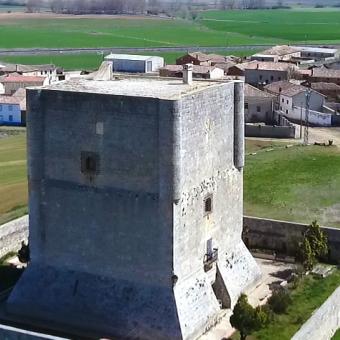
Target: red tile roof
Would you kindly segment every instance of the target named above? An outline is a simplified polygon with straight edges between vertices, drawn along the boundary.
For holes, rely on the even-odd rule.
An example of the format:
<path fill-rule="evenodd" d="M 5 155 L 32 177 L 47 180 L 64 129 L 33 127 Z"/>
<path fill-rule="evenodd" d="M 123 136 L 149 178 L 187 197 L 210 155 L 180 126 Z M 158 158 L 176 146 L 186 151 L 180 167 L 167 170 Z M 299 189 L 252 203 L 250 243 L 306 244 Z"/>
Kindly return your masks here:
<path fill-rule="evenodd" d="M 46 78 L 47 77 L 35 76 L 28 76 L 14 75 L 16 76 L 8 75 L 10 76 L 3 77 L 1 81 L 3 83 L 39 83 L 43 84 Z"/>
<path fill-rule="evenodd" d="M 291 69 L 293 70 L 297 70 L 296 66 L 290 63 L 278 62 L 265 62 L 251 61 L 253 62 L 246 63 L 243 67 L 244 70 L 258 70 L 279 71 L 287 71 Z"/>

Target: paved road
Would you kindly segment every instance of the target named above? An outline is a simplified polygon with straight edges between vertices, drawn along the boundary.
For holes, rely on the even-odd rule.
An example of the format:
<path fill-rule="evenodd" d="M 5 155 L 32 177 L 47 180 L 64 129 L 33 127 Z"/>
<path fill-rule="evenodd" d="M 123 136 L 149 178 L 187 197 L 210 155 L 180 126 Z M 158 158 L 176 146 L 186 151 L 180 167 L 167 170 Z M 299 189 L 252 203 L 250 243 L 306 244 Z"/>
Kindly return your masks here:
<path fill-rule="evenodd" d="M 0 55 L 12 56 L 25 55 L 35 55 L 58 54 L 69 54 L 92 53 L 111 53 L 109 52 L 117 53 L 126 52 L 124 53 L 133 52 L 171 52 L 194 51 L 198 50 L 207 52 L 240 50 L 257 49 L 264 49 L 269 47 L 272 45 L 246 45 L 242 46 L 215 47 L 189 46 L 167 47 L 139 47 L 129 48 L 123 47 L 89 48 L 63 48 L 59 49 L 53 48 L 29 48 L 7 49 L 0 49 Z"/>
<path fill-rule="evenodd" d="M 232 51 L 236 50 L 263 49 L 269 48 L 274 45 L 264 45 L 252 44 L 254 45 L 230 46 L 185 46 L 163 47 L 116 47 L 94 48 L 28 48 L 6 49 L 4 48 L 0 49 L 0 55 L 10 56 L 31 55 L 39 55 L 62 54 L 70 54 L 93 53 L 102 53 L 106 54 L 111 52 L 114 53 L 121 53 L 160 52 L 172 52 L 195 51 L 199 50 L 205 52 Z M 340 45 L 328 45 L 326 46 L 340 48 Z M 302 46 L 312 46 L 307 44 L 299 44 Z"/>

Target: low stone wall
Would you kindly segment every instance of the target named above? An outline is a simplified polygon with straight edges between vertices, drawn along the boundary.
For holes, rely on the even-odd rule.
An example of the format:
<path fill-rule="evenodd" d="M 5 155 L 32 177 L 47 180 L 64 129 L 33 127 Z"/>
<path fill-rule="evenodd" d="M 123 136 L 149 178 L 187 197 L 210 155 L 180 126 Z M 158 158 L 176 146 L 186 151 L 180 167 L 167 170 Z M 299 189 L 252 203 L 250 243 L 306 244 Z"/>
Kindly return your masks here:
<path fill-rule="evenodd" d="M 335 333 L 340 327 L 340 286 L 326 301 L 312 316 L 300 329 L 292 338 L 292 340 L 330 340 Z"/>
<path fill-rule="evenodd" d="M 332 115 L 332 126 L 340 126 L 340 114 L 334 115 L 336 114 Z"/>
<path fill-rule="evenodd" d="M 319 112 L 314 110 L 309 110 L 309 124 L 313 125 L 314 126 L 327 127 L 332 126 L 332 114 Z M 300 122 L 302 117 L 303 122 L 305 121 L 306 109 L 304 108 L 298 107 L 294 107 L 292 111 L 291 111 L 289 115 L 289 119 L 294 120 Z"/>
<path fill-rule="evenodd" d="M 8 326 L 4 325 L 0 325 L 0 339 L 13 340 L 42 340 L 46 339 L 55 340 L 67 340 L 66 338 L 62 338 L 45 334 L 39 333 L 34 332 L 18 328 Z"/>
<path fill-rule="evenodd" d="M 28 235 L 28 215 L 20 218 L 0 226 L 0 257 L 2 257 L 10 252 L 19 250 L 21 246 L 21 241 L 27 241 Z"/>
<path fill-rule="evenodd" d="M 296 130 L 294 126 L 280 126 L 260 125 L 246 124 L 245 129 L 245 136 L 248 137 L 252 137 L 273 138 L 295 138 L 296 134 Z"/>
<path fill-rule="evenodd" d="M 290 222 L 244 216 L 244 241 L 248 248 L 253 249 L 273 250 L 274 251 L 292 256 L 296 256 L 298 244 L 302 240 L 307 224 L 292 223 Z M 328 237 L 329 249 L 329 260 L 336 263 L 340 263 L 340 229 L 327 227 L 321 227 Z"/>

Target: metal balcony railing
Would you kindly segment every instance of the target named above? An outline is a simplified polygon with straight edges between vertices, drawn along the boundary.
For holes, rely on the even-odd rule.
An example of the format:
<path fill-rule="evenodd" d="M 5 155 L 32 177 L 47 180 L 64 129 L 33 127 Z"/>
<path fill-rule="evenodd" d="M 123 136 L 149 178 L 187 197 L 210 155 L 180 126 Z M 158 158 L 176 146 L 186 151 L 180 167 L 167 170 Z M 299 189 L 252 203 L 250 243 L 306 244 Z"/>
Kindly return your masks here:
<path fill-rule="evenodd" d="M 205 254 L 203 264 L 204 262 L 204 269 L 206 272 L 210 270 L 215 262 L 217 262 L 218 258 L 218 250 L 219 249 L 215 248 L 209 253 Z"/>

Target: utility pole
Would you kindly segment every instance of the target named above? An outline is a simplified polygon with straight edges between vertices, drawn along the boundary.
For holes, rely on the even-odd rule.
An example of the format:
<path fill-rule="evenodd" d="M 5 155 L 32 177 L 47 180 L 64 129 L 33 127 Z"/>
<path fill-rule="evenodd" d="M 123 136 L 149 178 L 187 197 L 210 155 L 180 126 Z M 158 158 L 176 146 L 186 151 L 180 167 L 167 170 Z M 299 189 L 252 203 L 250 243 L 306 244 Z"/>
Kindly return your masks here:
<path fill-rule="evenodd" d="M 303 103 L 301 103 L 301 107 L 300 120 L 300 140 L 302 140 L 303 122 L 302 118 L 303 114 Z"/>
<path fill-rule="evenodd" d="M 306 93 L 306 99 L 305 116 L 305 122 L 304 139 L 304 145 L 308 145 L 309 139 L 309 117 L 310 103 L 311 91 L 309 88 Z"/>

